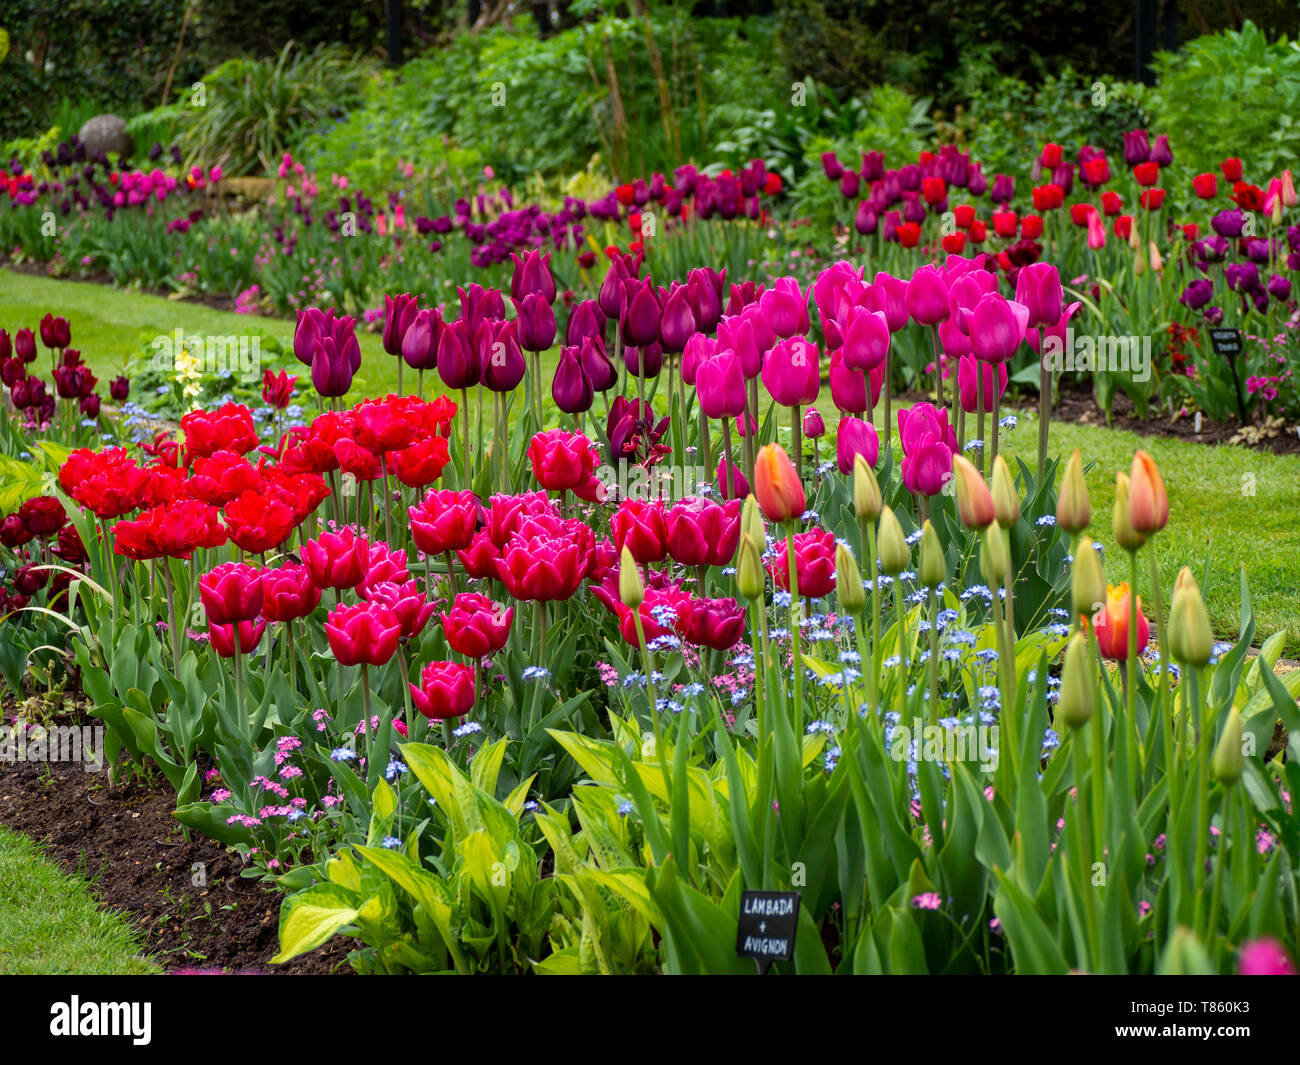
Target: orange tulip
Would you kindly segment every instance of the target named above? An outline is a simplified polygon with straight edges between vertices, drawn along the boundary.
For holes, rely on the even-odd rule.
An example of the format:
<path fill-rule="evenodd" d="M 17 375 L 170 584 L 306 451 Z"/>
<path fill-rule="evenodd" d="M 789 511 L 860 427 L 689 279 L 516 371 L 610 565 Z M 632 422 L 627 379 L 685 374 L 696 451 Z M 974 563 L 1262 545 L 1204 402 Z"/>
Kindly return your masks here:
<path fill-rule="evenodd" d="M 1169 503 L 1163 480 L 1156 463 L 1147 452 L 1140 450 L 1135 453 L 1130 474 L 1130 485 L 1128 505 L 1129 522 L 1137 532 L 1148 535 L 1164 528 L 1169 518 Z"/>
<path fill-rule="evenodd" d="M 761 448 L 755 460 L 755 478 L 754 493 L 765 516 L 773 522 L 782 523 L 799 518 L 807 509 L 805 491 L 794 466 L 784 449 L 779 444 L 769 444 Z"/>
<path fill-rule="evenodd" d="M 1107 586 L 1107 597 L 1105 605 L 1099 616 L 1095 617 L 1097 639 L 1103 657 L 1118 661 L 1127 659 L 1129 654 L 1130 587 L 1126 581 L 1117 586 Z M 1137 602 L 1137 652 L 1139 656 L 1145 648 L 1149 638 L 1150 626 L 1142 611 L 1142 602 L 1139 596 Z"/>
<path fill-rule="evenodd" d="M 954 456 L 952 462 L 958 511 L 962 523 L 968 528 L 982 530 L 994 521 L 994 503 L 988 487 L 983 478 L 974 465 L 962 456 Z"/>

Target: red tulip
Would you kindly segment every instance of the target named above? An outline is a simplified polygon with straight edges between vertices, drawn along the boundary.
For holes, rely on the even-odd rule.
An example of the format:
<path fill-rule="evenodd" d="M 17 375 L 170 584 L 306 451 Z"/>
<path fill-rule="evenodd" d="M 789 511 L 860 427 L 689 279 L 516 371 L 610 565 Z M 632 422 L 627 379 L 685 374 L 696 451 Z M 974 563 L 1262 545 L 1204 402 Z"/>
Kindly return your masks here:
<path fill-rule="evenodd" d="M 364 585 L 363 595 L 366 602 L 386 607 L 390 610 L 400 626 L 400 636 L 405 639 L 413 638 L 421 632 L 436 609 L 421 591 L 419 585 L 413 579 L 400 583 L 390 581 Z"/>
<path fill-rule="evenodd" d="M 480 659 L 495 654 L 506 644 L 511 630 L 514 608 L 502 606 L 483 595 L 475 593 L 461 593 L 455 597 L 451 612 L 441 614 L 443 630 L 449 644 L 454 651 L 472 659 Z"/>
<path fill-rule="evenodd" d="M 321 591 L 313 582 L 306 566 L 299 563 L 285 563 L 277 568 L 264 570 L 262 577 L 263 596 L 262 613 L 267 619 L 285 623 L 311 615 L 320 603 Z"/>
<path fill-rule="evenodd" d="M 1096 619 L 1085 619 L 1085 625 L 1095 620 L 1096 635 L 1103 658 L 1114 660 L 1127 660 L 1129 653 L 1130 588 L 1126 581 L 1117 586 L 1107 586 L 1107 602 Z M 1142 612 L 1141 598 L 1137 598 L 1137 652 L 1139 656 L 1145 648 L 1149 638 L 1150 625 Z"/>
<path fill-rule="evenodd" d="M 734 598 L 720 599 L 699 598 L 690 600 L 681 627 L 685 638 L 689 643 L 718 650 L 729 650 L 743 637 L 745 626 L 745 609 Z"/>
<path fill-rule="evenodd" d="M 554 429 L 537 433 L 529 443 L 529 455 L 537 481 L 547 491 L 562 491 L 577 488 L 589 480 L 593 471 L 590 440 L 582 434 Z"/>
<path fill-rule="evenodd" d="M 235 632 L 237 627 L 239 643 L 238 654 L 248 654 L 257 648 L 267 625 L 265 620 L 253 621 L 249 620 L 225 625 L 210 623 L 209 628 L 210 645 L 219 656 L 227 658 L 234 657 L 236 653 L 235 640 Z"/>
<path fill-rule="evenodd" d="M 612 539 L 619 552 L 626 545 L 636 562 L 643 564 L 660 561 L 668 555 L 663 507 L 658 501 L 626 500 L 621 502 L 611 518 Z"/>
<path fill-rule="evenodd" d="M 418 547 L 428 555 L 438 555 L 448 551 L 460 550 L 469 546 L 476 528 L 480 507 L 472 491 L 431 490 L 418 506 L 408 508 L 413 539 Z"/>
<path fill-rule="evenodd" d="M 242 455 L 256 447 L 259 439 L 250 411 L 244 405 L 228 403 L 214 412 L 199 410 L 193 411 L 182 417 L 180 425 L 185 435 L 186 453 L 191 456 L 209 456 L 219 450 L 226 450 Z"/>
<path fill-rule="evenodd" d="M 243 563 L 230 562 L 219 565 L 199 579 L 200 598 L 209 624 L 226 625 L 254 619 L 262 611 L 263 595 L 260 569 Z"/>
<path fill-rule="evenodd" d="M 690 496 L 663 512 L 665 546 L 669 555 L 680 564 L 688 566 L 729 565 L 736 549 L 740 531 L 739 521 L 741 505 L 739 499 L 730 499 L 721 505 L 696 496 Z"/>
<path fill-rule="evenodd" d="M 339 605 L 329 613 L 325 626 L 325 630 L 331 651 L 341 665 L 365 664 L 379 666 L 386 664 L 396 652 L 402 627 L 392 610 L 381 604 L 368 602 L 354 605 Z"/>
<path fill-rule="evenodd" d="M 573 596 L 587 571 L 589 559 L 585 546 L 570 536 L 535 535 L 528 538 L 516 533 L 505 546 L 496 564 L 497 576 L 505 585 L 510 596 L 518 600 L 545 601 L 567 600 Z"/>
<path fill-rule="evenodd" d="M 422 488 L 438 480 L 450 460 L 448 439 L 435 436 L 416 441 L 406 448 L 387 454 L 387 460 L 390 468 L 399 481 L 408 487 Z"/>
<path fill-rule="evenodd" d="M 475 686 L 474 669 L 462 663 L 440 661 L 427 664 L 422 670 L 420 686 L 410 685 L 413 706 L 425 717 L 434 720 L 447 720 L 459 717 L 469 712 L 475 702 Z"/>
<path fill-rule="evenodd" d="M 799 595 L 808 598 L 820 598 L 828 595 L 835 585 L 835 536 L 827 530 L 812 529 L 793 536 Z M 776 542 L 776 548 L 767 565 L 775 583 L 784 590 L 789 591 L 789 557 L 786 541 Z"/>
<path fill-rule="evenodd" d="M 258 554 L 277 548 L 287 540 L 298 521 L 293 509 L 285 502 L 268 494 L 250 490 L 225 505 L 223 512 L 231 541 L 245 551 Z"/>
<path fill-rule="evenodd" d="M 340 533 L 325 533 L 315 540 L 308 541 L 301 546 L 300 555 L 310 574 L 313 583 L 321 588 L 350 589 L 361 583 L 366 572 L 369 544 L 365 537 L 357 536 L 349 526 Z"/>

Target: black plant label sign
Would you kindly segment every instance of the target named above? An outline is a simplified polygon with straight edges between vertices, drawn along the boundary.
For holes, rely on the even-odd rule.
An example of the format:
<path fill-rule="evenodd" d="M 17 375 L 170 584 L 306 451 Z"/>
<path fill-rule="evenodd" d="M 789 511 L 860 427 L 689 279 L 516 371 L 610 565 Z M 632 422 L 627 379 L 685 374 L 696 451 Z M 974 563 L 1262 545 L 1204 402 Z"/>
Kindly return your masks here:
<path fill-rule="evenodd" d="M 746 891 L 741 896 L 736 952 L 739 957 L 755 958 L 760 974 L 765 974 L 772 962 L 778 960 L 788 960 L 793 957 L 800 904 L 800 892 Z"/>
<path fill-rule="evenodd" d="M 1208 331 L 1212 349 L 1217 356 L 1234 357 L 1242 353 L 1242 333 L 1240 329 L 1232 328 L 1212 328 Z"/>

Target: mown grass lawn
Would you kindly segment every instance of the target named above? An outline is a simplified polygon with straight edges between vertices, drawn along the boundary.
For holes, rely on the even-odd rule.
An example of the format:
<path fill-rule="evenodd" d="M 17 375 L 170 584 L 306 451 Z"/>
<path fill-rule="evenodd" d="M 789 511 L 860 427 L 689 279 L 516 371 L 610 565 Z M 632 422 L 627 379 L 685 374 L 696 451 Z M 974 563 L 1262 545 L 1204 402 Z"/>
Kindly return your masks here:
<path fill-rule="evenodd" d="M 0 827 L 0 973 L 32 975 L 61 974 L 109 975 L 142 975 L 160 972 L 154 963 L 140 956 L 139 935 L 124 916 L 102 908 L 95 900 L 87 881 L 66 875 L 50 862 L 27 837 Z"/>
<path fill-rule="evenodd" d="M 1290 633 L 1287 654 L 1300 654 L 1300 456 L 1276 456 L 1240 447 L 1211 446 L 1088 425 L 1053 423 L 1050 432 L 1050 453 L 1065 454 L 1077 446 L 1091 467 L 1087 477 L 1094 510 L 1093 535 L 1107 547 L 1108 578 L 1113 584 L 1128 578 L 1127 561 L 1110 536 L 1115 471 L 1128 470 L 1134 450 L 1141 445 L 1153 455 L 1164 473 L 1171 501 L 1171 524 L 1156 540 L 1163 589 L 1168 596 L 1179 567 L 1190 564 L 1201 583 L 1216 632 L 1225 639 L 1237 634 L 1239 614 L 1239 571 L 1245 567 L 1257 624 L 1257 640 L 1284 629 Z M 187 333 L 222 335 L 260 331 L 291 345 L 292 321 L 244 316 L 150 295 L 120 292 L 100 285 L 34 277 L 0 269 L 0 328 L 35 327 L 44 313 L 55 310 L 71 320 L 74 344 L 102 381 L 117 375 L 128 356 L 154 337 L 182 327 Z M 363 363 L 351 396 L 383 395 L 396 387 L 396 361 L 384 353 L 377 333 L 361 333 Z M 1009 459 L 1021 454 L 1033 466 L 1038 432 L 1033 413 L 1021 413 L 1018 428 L 1006 432 L 1002 449 Z M 824 413 L 833 411 L 827 387 L 818 401 Z M 1148 588 L 1145 559 L 1140 567 L 1139 595 Z M 546 361 L 548 370 L 554 367 L 554 352 Z M 788 416 L 780 419 L 788 433 Z M 293 362 L 290 372 L 304 370 Z"/>

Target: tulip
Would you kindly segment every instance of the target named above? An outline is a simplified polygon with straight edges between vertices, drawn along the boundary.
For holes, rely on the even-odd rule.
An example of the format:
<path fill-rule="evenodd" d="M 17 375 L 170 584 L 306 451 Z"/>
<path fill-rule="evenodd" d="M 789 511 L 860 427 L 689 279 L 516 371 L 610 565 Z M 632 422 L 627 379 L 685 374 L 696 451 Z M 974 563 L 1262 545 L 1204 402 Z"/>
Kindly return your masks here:
<path fill-rule="evenodd" d="M 1026 307 L 1028 311 L 1026 324 L 1030 327 L 1055 325 L 1060 319 L 1063 311 L 1063 292 L 1058 269 L 1047 262 L 1035 262 L 1022 268 L 1017 278 L 1016 291 L 1016 302 Z"/>
<path fill-rule="evenodd" d="M 891 337 L 888 320 L 885 314 L 879 311 L 873 311 L 855 305 L 847 310 L 841 322 L 837 323 L 842 339 L 841 347 L 846 367 L 858 370 L 871 370 L 884 363 L 889 353 Z"/>
<path fill-rule="evenodd" d="M 637 611 L 645 599 L 645 587 L 630 548 L 625 544 L 621 548 L 619 578 L 618 584 L 620 602 L 632 611 Z"/>
<path fill-rule="evenodd" d="M 425 717 L 432 720 L 447 720 L 460 717 L 469 712 L 475 702 L 475 677 L 473 668 L 462 663 L 443 661 L 435 661 L 428 664 L 422 669 L 420 686 L 409 685 L 413 706 Z"/>
<path fill-rule="evenodd" d="M 385 296 L 385 320 L 382 337 L 384 349 L 390 355 L 401 356 L 404 336 L 415 320 L 419 312 L 418 297 L 408 294 L 403 294 L 396 297 Z"/>
<path fill-rule="evenodd" d="M 594 399 L 594 388 L 586 373 L 578 348 L 573 346 L 562 347 L 552 386 L 552 396 L 558 408 L 564 413 L 577 414 L 590 410 Z"/>
<path fill-rule="evenodd" d="M 1179 581 L 1174 593 L 1168 628 L 1171 654 L 1178 662 L 1195 667 L 1203 667 L 1208 664 L 1213 652 L 1213 634 L 1202 595 L 1189 569 L 1185 567 L 1179 574 Z"/>
<path fill-rule="evenodd" d="M 745 609 L 733 598 L 716 599 L 699 598 L 688 601 L 682 620 L 682 628 L 685 639 L 693 645 L 724 651 L 734 647 L 744 634 L 745 622 Z"/>
<path fill-rule="evenodd" d="M 882 498 L 878 482 L 874 473 L 862 454 L 856 454 L 853 463 L 853 483 L 855 515 L 860 522 L 875 521 L 882 511 Z"/>
<path fill-rule="evenodd" d="M 738 500 L 750 495 L 750 486 L 740 466 L 733 462 L 729 462 L 725 454 L 719 457 L 714 479 L 720 493 L 725 500 Z"/>
<path fill-rule="evenodd" d="M 1265 936 L 1251 940 L 1242 944 L 1238 957 L 1238 975 L 1296 975 L 1296 968 L 1286 950 L 1275 938 Z"/>
<path fill-rule="evenodd" d="M 511 298 L 516 301 L 524 299 L 529 295 L 536 295 L 549 304 L 554 303 L 556 296 L 556 285 L 549 269 L 550 253 L 544 255 L 535 250 L 526 253 L 521 257 L 512 252 L 511 259 L 515 263 L 511 281 Z"/>
<path fill-rule="evenodd" d="M 261 612 L 269 620 L 286 623 L 311 615 L 319 604 L 321 597 L 320 588 L 312 581 L 309 570 L 305 565 L 297 563 L 286 563 L 277 568 L 264 571 L 261 578 L 263 594 Z"/>
<path fill-rule="evenodd" d="M 918 558 L 918 580 L 923 587 L 933 590 L 943 583 L 947 575 L 947 567 L 945 555 L 936 533 L 929 519 L 926 519 L 923 526 Z"/>
<path fill-rule="evenodd" d="M 1079 448 L 1075 449 L 1066 467 L 1057 501 L 1057 526 L 1067 532 L 1078 533 L 1087 527 L 1091 518 L 1090 501 Z"/>
<path fill-rule="evenodd" d="M 263 604 L 263 591 L 260 571 L 255 567 L 243 563 L 229 562 L 220 565 L 201 577 L 199 583 L 200 598 L 209 624 L 225 625 L 252 620 L 261 612 Z"/>
<path fill-rule="evenodd" d="M 129 396 L 130 388 L 130 382 L 124 375 L 120 375 L 111 381 L 109 388 L 111 398 L 118 402 L 125 402 Z"/>
<path fill-rule="evenodd" d="M 994 502 L 983 477 L 969 460 L 961 456 L 954 456 L 952 462 L 958 513 L 962 522 L 967 528 L 982 530 L 994 521 Z"/>
<path fill-rule="evenodd" d="M 815 407 L 810 407 L 804 412 L 802 425 L 804 437 L 816 440 L 825 434 L 825 425 L 822 417 Z"/>
<path fill-rule="evenodd" d="M 844 416 L 840 420 L 837 430 L 836 445 L 837 464 L 841 474 L 848 476 L 854 469 L 858 458 L 862 459 L 868 467 L 873 467 L 878 460 L 880 447 L 878 435 L 873 425 L 859 418 L 852 416 Z"/>
<path fill-rule="evenodd" d="M 850 614 L 855 614 L 863 609 L 866 597 L 860 571 L 852 553 L 844 543 L 837 543 L 835 554 L 835 588 L 841 607 Z"/>
<path fill-rule="evenodd" d="M 1107 659 L 1121 661 L 1129 658 L 1129 643 L 1130 587 L 1125 581 L 1118 586 L 1108 586 L 1104 609 L 1095 619 L 1096 634 L 1102 655 Z M 1145 648 L 1149 637 L 1150 626 L 1142 611 L 1141 597 L 1137 598 L 1137 654 L 1140 655 Z"/>
<path fill-rule="evenodd" d="M 885 574 L 893 576 L 905 570 L 910 563 L 911 552 L 896 516 L 890 507 L 886 506 L 881 509 L 877 548 L 879 568 Z"/>
<path fill-rule="evenodd" d="M 585 435 L 554 429 L 536 433 L 530 442 L 528 452 L 537 482 L 548 491 L 562 491 L 574 489 L 589 482 L 593 471 L 591 442 Z"/>
<path fill-rule="evenodd" d="M 610 265 L 602 282 L 597 301 L 601 311 L 608 318 L 620 319 L 625 305 L 624 281 L 635 276 L 637 268 L 634 260 L 629 256 L 616 255 L 611 258 Z"/>
<path fill-rule="evenodd" d="M 1087 535 L 1079 539 L 1077 551 L 1072 564 L 1071 582 L 1072 604 L 1075 615 L 1085 620 L 1098 616 L 1106 608 L 1107 588 L 1100 559 L 1093 541 Z"/>
<path fill-rule="evenodd" d="M 970 314 L 970 331 L 972 350 L 977 357 L 987 362 L 1003 362 L 1011 358 L 1025 337 L 1029 319 L 1029 309 L 1019 302 L 1006 300 L 994 292 L 982 297 Z"/>
<path fill-rule="evenodd" d="M 625 345 L 639 348 L 657 343 L 660 337 L 661 310 L 654 285 L 649 279 L 629 279 L 624 283 L 625 293 L 624 308 L 620 321 L 620 328 Z"/>
<path fill-rule="evenodd" d="M 788 455 L 779 444 L 768 444 L 760 449 L 755 460 L 755 495 L 764 514 L 769 520 L 779 523 L 792 521 L 800 517 L 807 509 L 806 499 L 803 486 Z"/>
<path fill-rule="evenodd" d="M 762 598 L 765 583 L 762 564 L 759 551 L 753 540 L 746 534 L 741 534 L 736 563 L 736 586 L 738 594 L 749 602 Z"/>
<path fill-rule="evenodd" d="M 209 623 L 209 638 L 211 647 L 219 656 L 227 658 L 235 657 L 238 649 L 238 654 L 248 654 L 257 648 L 267 625 L 266 620 L 256 621 L 247 620 L 229 624 Z M 238 636 L 238 644 L 236 649 L 235 634 L 237 630 Z"/>
<path fill-rule="evenodd" d="M 779 338 L 786 340 L 806 334 L 810 327 L 807 298 L 800 289 L 797 281 L 791 277 L 782 277 L 777 280 L 772 288 L 763 292 L 759 299 L 759 309 L 770 330 Z"/>
<path fill-rule="evenodd" d="M 365 575 L 369 548 L 369 543 L 365 538 L 356 536 L 351 528 L 344 528 L 341 533 L 325 533 L 315 540 L 305 542 L 301 547 L 300 556 L 307 568 L 313 582 L 318 588 L 334 588 L 340 590 L 354 588 L 361 583 Z"/>
<path fill-rule="evenodd" d="M 1228 786 L 1235 784 L 1240 778 L 1244 769 L 1243 734 L 1243 724 L 1240 708 L 1233 706 L 1229 712 L 1210 764 L 1210 774 L 1213 779 Z M 1220 861 L 1224 860 L 1221 854 Z"/>
<path fill-rule="evenodd" d="M 718 271 L 711 268 L 702 267 L 689 270 L 687 285 L 689 298 L 697 329 L 705 333 L 714 332 L 722 316 L 721 292 L 725 281 L 726 270 Z"/>
<path fill-rule="evenodd" d="M 722 349 L 716 354 L 700 361 L 696 369 L 695 385 L 701 408 L 708 418 L 716 419 L 740 417 L 745 413 L 747 403 L 743 370 L 740 358 L 732 349 Z"/>
<path fill-rule="evenodd" d="M 417 546 L 428 555 L 440 555 L 446 552 L 468 548 L 474 535 L 479 514 L 479 505 L 472 491 L 431 490 L 417 506 L 408 508 L 412 536 Z"/>
<path fill-rule="evenodd" d="M 1097 670 L 1091 659 L 1086 637 L 1083 632 L 1077 632 L 1070 640 L 1066 650 L 1055 717 L 1074 730 L 1081 728 L 1089 721 L 1095 711 L 1097 699 Z"/>
<path fill-rule="evenodd" d="M 400 354 L 404 362 L 413 369 L 424 370 L 436 367 L 439 344 L 443 323 L 438 310 L 430 308 L 417 311 L 416 315 L 402 336 Z"/>
<path fill-rule="evenodd" d="M 511 629 L 514 613 L 514 607 L 505 607 L 478 593 L 461 593 L 455 597 L 451 612 L 441 614 L 443 629 L 449 645 L 458 653 L 475 660 L 493 655 L 506 645 Z"/>
<path fill-rule="evenodd" d="M 906 287 L 906 307 L 911 318 L 921 325 L 933 326 L 949 317 L 948 287 L 943 275 L 934 265 L 926 265 L 917 270 Z"/>
<path fill-rule="evenodd" d="M 526 538 L 516 533 L 504 547 L 495 568 L 509 595 L 514 599 L 534 601 L 567 600 L 573 596 L 586 573 L 587 557 L 582 545 L 572 537 L 538 535 Z"/>
<path fill-rule="evenodd" d="M 381 666 L 387 663 L 396 652 L 401 631 L 401 625 L 392 610 L 381 604 L 368 602 L 354 605 L 340 605 L 328 613 L 325 630 L 330 648 L 340 665 L 368 665 Z"/>
<path fill-rule="evenodd" d="M 1014 478 L 1003 456 L 998 456 L 993 460 L 992 493 L 996 521 L 1004 528 L 1009 528 L 1019 520 L 1020 512 L 1019 498 L 1016 491 Z"/>
<path fill-rule="evenodd" d="M 768 354 L 762 366 L 762 382 L 776 403 L 788 407 L 803 406 L 816 400 L 820 387 L 820 359 L 817 347 L 800 337 L 778 343 Z"/>
<path fill-rule="evenodd" d="M 622 502 L 611 518 L 611 531 L 614 544 L 620 550 L 627 548 L 638 563 L 645 564 L 661 561 L 667 556 L 666 530 L 663 507 L 657 500 L 651 501 L 630 499 Z"/>
<path fill-rule="evenodd" d="M 1130 482 L 1129 477 L 1118 471 L 1116 475 L 1115 499 L 1112 514 L 1113 535 L 1119 546 L 1130 553 L 1134 553 L 1142 547 L 1145 542 L 1145 536 L 1133 527 L 1129 514 L 1129 504 Z"/>
<path fill-rule="evenodd" d="M 993 594 L 997 596 L 997 589 L 1002 587 L 1010 571 L 1010 560 L 1007 538 L 1001 527 L 995 521 L 985 528 L 982 537 L 980 563 L 981 573 L 989 587 L 994 590 Z"/>
<path fill-rule="evenodd" d="M 958 360 L 958 389 L 961 408 L 967 413 L 974 413 L 980 409 L 990 409 L 995 399 L 999 400 L 1004 396 L 1008 383 L 1008 374 L 1005 362 L 993 363 L 981 361 L 973 355 L 965 355 Z"/>
<path fill-rule="evenodd" d="M 1138 450 L 1134 456 L 1129 479 L 1128 522 L 1137 533 L 1147 536 L 1163 529 L 1169 519 L 1169 503 L 1162 477 L 1154 461 L 1146 451 Z"/>
<path fill-rule="evenodd" d="M 665 543 L 669 556 L 684 566 L 727 565 L 734 554 L 740 533 L 740 502 L 734 498 L 721 505 L 692 495 L 663 513 Z"/>
<path fill-rule="evenodd" d="M 671 354 L 682 353 L 688 339 L 697 331 L 697 323 L 687 287 L 683 285 L 674 283 L 663 302 L 660 326 L 660 333 L 663 350 Z"/>
<path fill-rule="evenodd" d="M 319 395 L 323 397 L 336 397 L 345 395 L 350 389 L 355 372 L 345 347 L 333 336 L 322 336 L 316 342 L 315 350 L 310 361 L 312 382 Z"/>
<path fill-rule="evenodd" d="M 827 530 L 812 529 L 792 536 L 799 595 L 805 598 L 820 598 L 828 595 L 834 586 L 835 574 L 835 536 Z M 789 541 L 779 542 L 767 565 L 777 587 L 790 591 Z"/>

